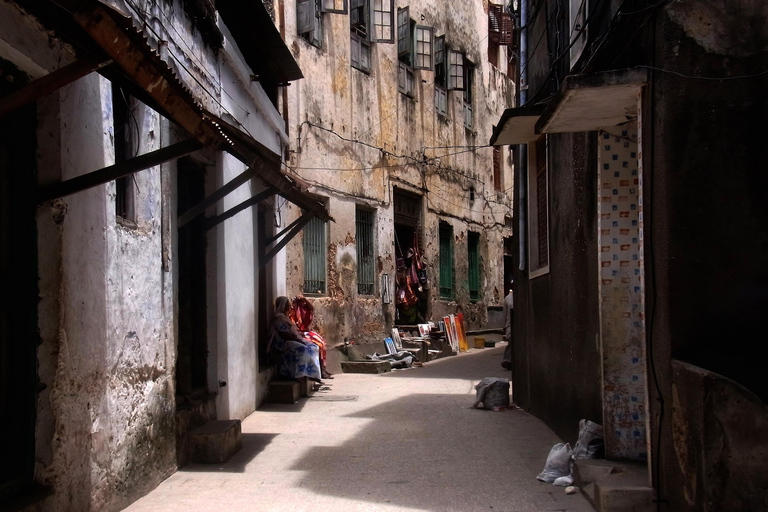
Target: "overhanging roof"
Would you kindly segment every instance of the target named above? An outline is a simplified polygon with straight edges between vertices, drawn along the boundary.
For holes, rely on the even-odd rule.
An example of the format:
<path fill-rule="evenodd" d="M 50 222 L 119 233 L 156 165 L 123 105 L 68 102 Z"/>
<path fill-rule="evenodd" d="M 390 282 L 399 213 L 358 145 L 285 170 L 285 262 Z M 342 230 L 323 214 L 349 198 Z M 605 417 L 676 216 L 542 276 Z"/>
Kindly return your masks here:
<path fill-rule="evenodd" d="M 183 128 L 202 144 L 210 148 L 227 151 L 256 171 L 256 177 L 287 199 L 324 220 L 331 219 L 325 206 L 308 195 L 299 182 L 280 170 L 281 158 L 245 132 L 228 124 L 203 108 L 154 48 L 149 45 L 146 37 L 140 28 L 135 27 L 131 18 L 96 0 L 62 0 L 58 2 L 37 2 L 35 6 L 41 10 L 52 27 L 74 41 L 86 55 L 98 56 L 97 63 L 110 59 L 99 72 L 124 86 L 139 99 Z M 58 10 L 57 16 L 50 15 Z"/>
<path fill-rule="evenodd" d="M 525 107 L 510 108 L 505 110 L 493 132 L 490 142 L 491 145 L 512 145 L 529 143 L 537 139 L 539 136 L 535 131 L 535 126 L 543 111 L 543 106 L 523 106 Z"/>
<path fill-rule="evenodd" d="M 585 75 L 575 75 L 566 77 L 561 86 L 560 90 L 548 104 L 535 126 L 536 133 L 568 133 L 594 131 L 604 127 L 612 127 L 636 118 L 639 101 L 639 94 L 643 85 L 647 83 L 648 75 L 646 70 L 629 69 L 627 70 L 602 72 Z"/>
<path fill-rule="evenodd" d="M 289 82 L 303 78 L 302 72 L 261 1 L 227 0 L 217 0 L 216 7 L 238 46 L 246 62 L 260 81 L 270 82 L 276 85 L 283 85 Z"/>

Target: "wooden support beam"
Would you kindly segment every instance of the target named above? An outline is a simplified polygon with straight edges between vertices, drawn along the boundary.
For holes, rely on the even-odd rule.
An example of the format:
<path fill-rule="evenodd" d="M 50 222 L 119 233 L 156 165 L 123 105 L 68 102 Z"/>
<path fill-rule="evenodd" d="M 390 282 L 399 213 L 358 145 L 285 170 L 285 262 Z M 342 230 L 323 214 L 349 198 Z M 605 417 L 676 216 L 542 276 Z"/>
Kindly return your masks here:
<path fill-rule="evenodd" d="M 17 90 L 0 98 L 0 118 L 57 90 L 99 69 L 112 63 L 112 59 L 101 62 L 90 59 L 80 59 L 31 82 Z"/>
<path fill-rule="evenodd" d="M 197 139 L 189 139 L 136 157 L 129 160 L 58 183 L 39 188 L 37 195 L 37 204 L 76 193 L 161 164 L 195 152 L 204 146 Z"/>
<path fill-rule="evenodd" d="M 311 211 L 307 211 L 294 223 L 295 225 L 289 233 L 284 237 L 271 249 L 265 255 L 260 255 L 259 268 L 260 269 L 264 268 L 269 261 L 291 240 L 295 237 L 312 218 L 315 217 L 315 213 Z"/>
<path fill-rule="evenodd" d="M 269 245 L 281 237 L 303 219 L 300 217 L 293 222 L 278 233 L 265 241 L 265 245 Z"/>
<path fill-rule="evenodd" d="M 182 227 L 193 219 L 198 215 L 243 184 L 255 176 L 256 172 L 255 168 L 249 167 L 242 173 L 221 187 L 185 212 L 178 218 L 177 223 L 178 228 Z"/>
<path fill-rule="evenodd" d="M 271 196 L 276 194 L 277 190 L 273 188 L 270 188 L 231 208 L 225 212 L 209 219 L 206 222 L 206 230 L 209 230 L 225 220 L 229 219 L 241 211 L 249 207 L 257 204 Z"/>

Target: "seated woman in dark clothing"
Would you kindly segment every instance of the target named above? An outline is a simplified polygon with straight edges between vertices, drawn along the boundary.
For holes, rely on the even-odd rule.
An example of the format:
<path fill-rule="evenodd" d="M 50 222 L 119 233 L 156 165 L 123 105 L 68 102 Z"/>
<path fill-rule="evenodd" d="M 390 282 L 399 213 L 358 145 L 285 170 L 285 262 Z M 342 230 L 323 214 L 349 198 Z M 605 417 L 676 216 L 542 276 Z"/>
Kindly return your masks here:
<path fill-rule="evenodd" d="M 289 316 L 291 304 L 287 297 L 281 296 L 276 299 L 274 316 L 272 324 L 272 335 L 268 349 L 268 352 L 275 354 L 279 360 L 278 373 L 285 378 L 300 379 L 306 378 L 319 382 L 321 378 L 318 347 L 303 336 Z"/>

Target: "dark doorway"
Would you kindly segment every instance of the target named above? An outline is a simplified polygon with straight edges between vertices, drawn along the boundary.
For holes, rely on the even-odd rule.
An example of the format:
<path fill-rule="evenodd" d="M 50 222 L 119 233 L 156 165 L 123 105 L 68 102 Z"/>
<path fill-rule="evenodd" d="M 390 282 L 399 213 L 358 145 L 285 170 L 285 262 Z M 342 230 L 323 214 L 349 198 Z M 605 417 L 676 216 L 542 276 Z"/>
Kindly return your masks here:
<path fill-rule="evenodd" d="M 428 316 L 429 290 L 425 284 L 419 280 L 420 272 L 415 269 L 423 253 L 419 231 L 421 224 L 421 196 L 395 188 L 393 195 L 394 211 L 394 229 L 396 262 L 395 297 L 396 310 L 395 325 L 415 325 L 421 323 L 425 323 Z"/>
<path fill-rule="evenodd" d="M 176 373 L 177 394 L 187 395 L 197 391 L 207 392 L 207 369 L 208 353 L 207 330 L 207 288 L 206 255 L 207 241 L 204 215 L 199 215 L 178 230 L 179 278 L 179 318 L 178 355 Z M 205 167 L 189 157 L 178 159 L 178 213 L 182 214 L 205 197 Z"/>
<path fill-rule="evenodd" d="M 37 329 L 37 236 L 35 196 L 36 176 L 36 109 L 33 105 L 3 117 L 0 127 L 0 288 L 3 292 L 0 296 L 0 419 L 0 437 L 3 441 L 0 451 L 0 501 L 29 489 L 33 481 L 37 385 L 36 366 L 36 352 L 39 341 Z M 11 91 L 5 90 L 12 82 L 3 80 L 0 86 L 0 97 Z"/>
<path fill-rule="evenodd" d="M 504 253 L 503 262 L 504 266 L 503 270 L 504 274 L 502 286 L 503 296 L 508 294 L 514 274 L 514 263 L 513 256 L 514 252 L 513 237 L 506 237 L 503 239 L 504 247 Z"/>

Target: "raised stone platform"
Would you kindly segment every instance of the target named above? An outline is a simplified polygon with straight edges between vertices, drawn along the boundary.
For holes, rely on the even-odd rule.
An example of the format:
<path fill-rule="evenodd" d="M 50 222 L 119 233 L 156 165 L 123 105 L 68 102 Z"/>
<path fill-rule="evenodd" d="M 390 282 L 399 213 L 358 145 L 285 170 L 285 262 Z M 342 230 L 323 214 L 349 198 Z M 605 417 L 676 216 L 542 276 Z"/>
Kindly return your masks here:
<path fill-rule="evenodd" d="M 215 420 L 206 423 L 191 432 L 190 437 L 190 444 L 191 458 L 193 462 L 214 464 L 225 462 L 241 448 L 242 444 L 240 420 Z"/>
<path fill-rule="evenodd" d="M 391 363 L 388 361 L 346 361 L 341 363 L 341 368 L 344 373 L 356 373 L 377 374 L 389 372 L 391 371 Z"/>
<path fill-rule="evenodd" d="M 574 462 L 574 483 L 581 487 L 582 491 L 597 512 L 652 512 L 655 508 L 653 501 L 653 491 L 648 482 L 648 474 L 647 467 L 644 463 L 621 462 L 598 459 L 581 459 Z"/>

